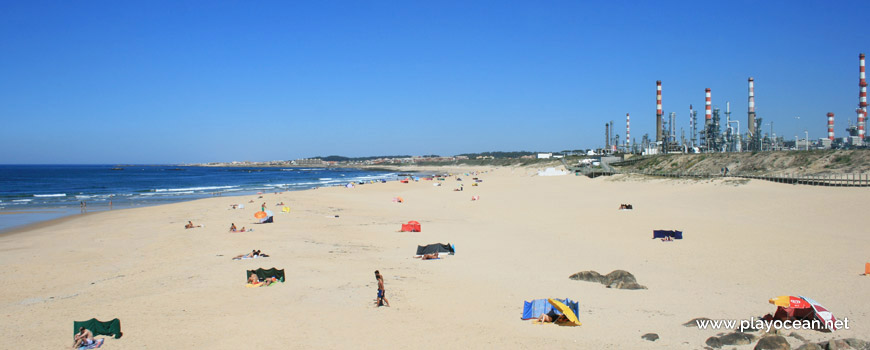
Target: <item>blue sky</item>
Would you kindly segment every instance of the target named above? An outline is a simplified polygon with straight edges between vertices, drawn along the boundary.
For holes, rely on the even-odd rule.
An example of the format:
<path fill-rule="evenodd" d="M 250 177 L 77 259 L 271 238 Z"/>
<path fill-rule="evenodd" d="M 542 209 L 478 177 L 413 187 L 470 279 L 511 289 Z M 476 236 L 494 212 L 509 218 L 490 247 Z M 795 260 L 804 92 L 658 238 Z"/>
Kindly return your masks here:
<path fill-rule="evenodd" d="M 858 52 L 870 52 L 867 21 L 870 1 L 557 1 L 537 2 L 487 1 L 317 1 L 311 2 L 7 1 L 0 4 L 0 124 L 0 163 L 164 163 L 293 159 L 318 155 L 451 154 L 500 150 L 553 151 L 602 147 L 605 123 L 612 119 L 623 137 L 625 112 L 632 114 L 632 136 L 639 141 L 643 133 L 655 134 L 655 80 L 663 80 L 663 111 L 677 113 L 678 127 L 688 128 L 688 105 L 693 104 L 703 119 L 704 88 L 712 88 L 713 104 L 722 108 L 731 100 L 732 118 L 746 121 L 748 76 L 755 77 L 757 114 L 789 138 L 808 129 L 811 139 L 825 136 L 826 112 L 835 112 L 837 137 L 856 119 Z"/>

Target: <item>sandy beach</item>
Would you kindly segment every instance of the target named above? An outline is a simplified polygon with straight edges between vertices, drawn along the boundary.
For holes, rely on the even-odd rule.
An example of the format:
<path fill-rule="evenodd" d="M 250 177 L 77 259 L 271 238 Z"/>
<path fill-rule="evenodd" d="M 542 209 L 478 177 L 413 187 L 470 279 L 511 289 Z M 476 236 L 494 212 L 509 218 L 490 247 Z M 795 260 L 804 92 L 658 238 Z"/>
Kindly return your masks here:
<path fill-rule="evenodd" d="M 848 318 L 850 328 L 829 334 L 808 330 L 796 331 L 811 341 L 870 335 L 870 305 L 863 299 L 870 284 L 870 277 L 860 275 L 870 258 L 867 216 L 849 208 L 868 197 L 870 189 L 799 186 L 756 181 L 656 179 L 622 175 L 613 177 L 537 176 L 535 167 L 446 169 L 455 174 L 479 169 L 480 186 L 472 186 L 471 175 L 448 179 L 438 188 L 433 181 L 379 183 L 256 196 L 218 197 L 152 207 L 107 211 L 42 224 L 0 236 L 0 282 L 6 286 L 0 298 L 1 330 L 8 337 L 1 348 L 67 349 L 72 343 L 72 321 L 120 318 L 124 335 L 121 339 L 107 338 L 101 349 L 376 348 L 502 348 L 701 349 L 706 338 L 729 330 L 702 330 L 681 326 L 692 318 L 747 319 L 775 311 L 767 299 L 782 295 L 805 295 L 825 305 L 838 318 Z M 537 325 L 521 320 L 524 299 L 567 298 L 580 301 L 580 327 Z M 633 273 L 646 290 L 617 290 L 595 283 L 570 280 L 569 275 L 588 269 L 606 273 L 619 268 Z M 287 282 L 264 288 L 245 288 L 246 269 L 285 268 Z M 457 254 L 429 262 L 412 258 L 418 244 L 455 243 Z M 653 229 L 682 229 L 686 238 L 672 243 L 651 239 Z M 372 271 L 382 272 L 390 307 L 374 307 L 377 285 Z M 274 224 L 256 224 L 253 215 L 264 201 L 275 214 Z M 230 258 L 258 248 L 271 257 L 237 261 Z M 420 221 L 423 232 L 398 232 L 402 222 Z M 644 333 L 657 333 L 661 338 L 653 343 L 640 338 Z M 227 232 L 231 222 L 254 232 Z M 633 211 L 616 210 L 622 202 L 633 204 Z M 188 219 L 205 227 L 184 230 Z M 291 213 L 281 213 L 278 201 L 290 206 Z M 234 202 L 246 205 L 244 209 L 229 209 Z M 404 197 L 405 203 L 393 203 L 395 196 Z M 788 338 L 794 348 L 802 342 Z M 464 183 L 464 192 L 452 191 Z"/>

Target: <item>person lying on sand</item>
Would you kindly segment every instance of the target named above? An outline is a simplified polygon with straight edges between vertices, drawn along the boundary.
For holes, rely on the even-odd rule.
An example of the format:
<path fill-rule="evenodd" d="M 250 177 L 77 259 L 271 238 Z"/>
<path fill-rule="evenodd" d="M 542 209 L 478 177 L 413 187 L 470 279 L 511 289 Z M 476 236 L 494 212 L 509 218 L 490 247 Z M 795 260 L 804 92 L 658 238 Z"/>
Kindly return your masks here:
<path fill-rule="evenodd" d="M 259 256 L 259 251 L 257 250 L 252 250 L 252 252 L 247 254 L 239 255 L 233 258 L 233 260 L 236 260 L 244 258 L 254 258 Z"/>
<path fill-rule="evenodd" d="M 264 285 L 262 286 L 268 286 L 278 279 L 274 277 L 266 278 L 264 281 L 260 282 L 256 274 L 252 273 L 250 277 L 248 279 L 248 283 L 253 285 L 262 284 Z"/>
<path fill-rule="evenodd" d="M 94 344 L 95 342 L 92 332 L 84 327 L 80 327 L 78 332 L 74 337 L 74 344 L 72 348 L 75 349 L 79 348 L 81 346 L 88 346 Z"/>
<path fill-rule="evenodd" d="M 537 320 L 542 323 L 547 322 L 554 322 L 552 323 L 560 322 L 567 319 L 564 314 L 558 314 L 554 309 L 549 312 L 541 315 Z"/>
<path fill-rule="evenodd" d="M 269 255 L 261 253 L 261 251 L 259 250 L 252 250 L 252 252 L 247 254 L 242 255 L 238 255 L 232 259 L 235 260 L 246 258 L 267 257 L 269 257 Z"/>
<path fill-rule="evenodd" d="M 439 254 L 440 253 L 436 252 L 433 254 L 425 254 L 421 256 L 416 256 L 413 258 L 419 258 L 423 260 L 438 259 L 439 259 Z"/>
<path fill-rule="evenodd" d="M 195 225 L 190 221 L 185 225 L 185 229 L 189 229 L 193 228 L 202 227 L 202 225 Z"/>

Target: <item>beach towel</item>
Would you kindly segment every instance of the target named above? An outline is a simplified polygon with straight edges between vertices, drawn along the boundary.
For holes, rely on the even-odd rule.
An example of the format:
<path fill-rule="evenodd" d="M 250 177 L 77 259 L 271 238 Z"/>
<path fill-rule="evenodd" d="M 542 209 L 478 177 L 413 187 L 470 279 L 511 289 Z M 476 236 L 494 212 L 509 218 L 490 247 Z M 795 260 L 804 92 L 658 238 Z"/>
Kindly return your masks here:
<path fill-rule="evenodd" d="M 262 255 L 258 255 L 253 257 L 244 256 L 240 258 L 233 258 L 233 260 L 241 260 L 252 259 L 256 259 L 262 257 L 269 257 L 267 256 Z"/>
<path fill-rule="evenodd" d="M 74 334 L 78 333 L 81 326 L 91 331 L 94 336 L 101 335 L 114 336 L 115 340 L 122 336 L 120 320 L 116 318 L 110 321 L 105 322 L 99 321 L 93 317 L 92 319 L 85 321 L 74 321 Z"/>
<path fill-rule="evenodd" d="M 84 346 L 79 347 L 79 350 L 92 349 L 100 348 L 102 345 L 104 341 L 104 339 L 100 338 L 102 339 L 96 339 L 94 343 L 90 345 Z"/>
<path fill-rule="evenodd" d="M 666 238 L 670 237 L 674 239 L 682 239 L 683 237 L 683 233 L 682 231 L 672 230 L 654 230 L 654 235 L 653 239 L 660 238 Z"/>

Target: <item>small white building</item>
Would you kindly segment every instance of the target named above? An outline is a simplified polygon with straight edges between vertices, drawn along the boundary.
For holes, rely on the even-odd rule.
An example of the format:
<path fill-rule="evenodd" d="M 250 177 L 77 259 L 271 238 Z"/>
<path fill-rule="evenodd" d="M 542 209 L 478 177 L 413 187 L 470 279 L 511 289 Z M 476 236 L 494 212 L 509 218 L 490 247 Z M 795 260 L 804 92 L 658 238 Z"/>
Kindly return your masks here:
<path fill-rule="evenodd" d="M 551 153 L 538 153 L 537 156 L 538 159 L 549 159 L 551 158 L 553 154 Z"/>

